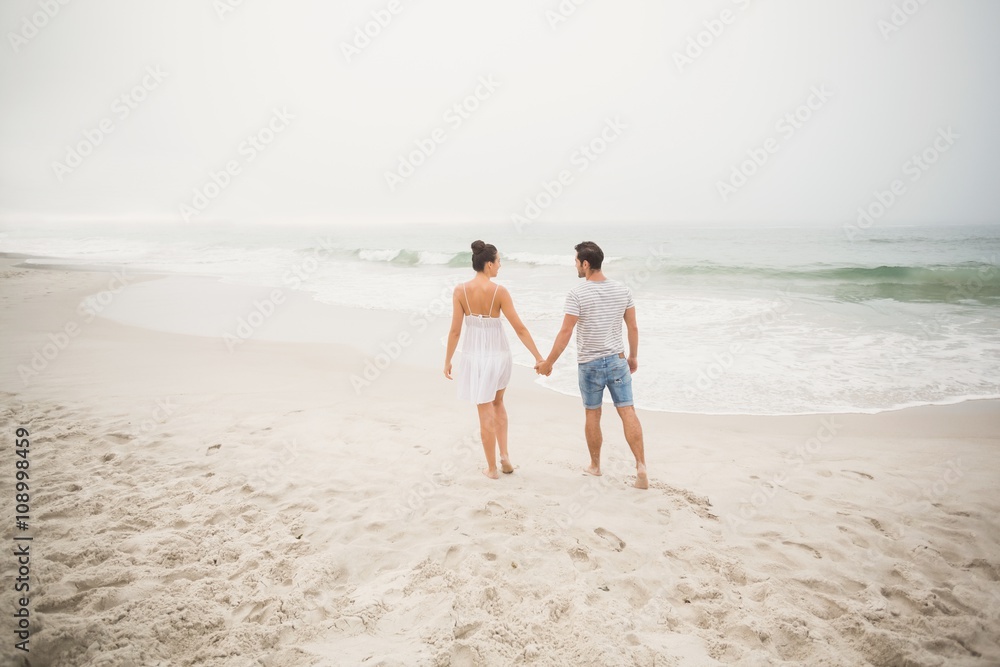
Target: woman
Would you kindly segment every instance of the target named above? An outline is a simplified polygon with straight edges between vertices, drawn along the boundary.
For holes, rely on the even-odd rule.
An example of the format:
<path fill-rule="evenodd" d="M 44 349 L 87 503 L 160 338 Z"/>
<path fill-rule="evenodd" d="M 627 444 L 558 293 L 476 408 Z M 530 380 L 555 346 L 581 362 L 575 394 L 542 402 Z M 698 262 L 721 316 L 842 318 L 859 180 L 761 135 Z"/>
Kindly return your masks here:
<path fill-rule="evenodd" d="M 480 423 L 480 432 L 488 467 L 483 474 L 492 479 L 499 479 L 496 462 L 496 450 L 499 445 L 501 470 L 508 474 L 513 472 L 507 449 L 507 415 L 503 402 L 503 396 L 511 375 L 512 363 L 510 348 L 501 325 L 500 314 L 505 316 L 522 342 L 537 362 L 543 361 L 528 331 L 516 313 L 508 290 L 492 282 L 501 266 L 496 246 L 476 240 L 472 245 L 472 264 L 476 274 L 473 279 L 456 287 L 453 296 L 453 318 L 449 335 L 444 371 L 446 378 L 452 379 L 452 359 L 461 335 L 463 320 L 466 327 L 465 341 L 455 374 L 459 399 L 472 401 L 477 405 Z"/>

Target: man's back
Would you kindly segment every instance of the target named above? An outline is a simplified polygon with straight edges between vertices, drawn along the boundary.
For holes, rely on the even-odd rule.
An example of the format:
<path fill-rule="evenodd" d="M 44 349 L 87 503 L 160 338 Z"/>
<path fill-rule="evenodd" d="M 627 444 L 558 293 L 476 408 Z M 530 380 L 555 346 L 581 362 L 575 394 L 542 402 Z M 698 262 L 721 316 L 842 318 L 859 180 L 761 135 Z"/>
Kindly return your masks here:
<path fill-rule="evenodd" d="M 622 323 L 625 311 L 635 306 L 632 295 L 628 287 L 623 282 L 608 279 L 601 281 L 587 280 L 572 289 L 566 297 L 565 313 L 579 317 L 576 327 L 577 353 L 577 363 L 585 363 L 603 357 L 623 353 Z"/>

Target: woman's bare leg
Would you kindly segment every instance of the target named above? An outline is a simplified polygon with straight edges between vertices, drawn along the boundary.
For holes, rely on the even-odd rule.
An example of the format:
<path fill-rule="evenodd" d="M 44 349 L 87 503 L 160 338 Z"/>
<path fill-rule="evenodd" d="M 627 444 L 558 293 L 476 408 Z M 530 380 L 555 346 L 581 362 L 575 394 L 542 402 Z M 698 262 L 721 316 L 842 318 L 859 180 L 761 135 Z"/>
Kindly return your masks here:
<path fill-rule="evenodd" d="M 494 419 L 496 438 L 499 447 L 501 467 L 502 471 L 507 474 L 512 473 L 514 469 L 509 459 L 507 443 L 508 427 L 508 419 L 503 400 L 505 389 L 501 389 L 497 393 L 492 405 L 494 410 Z"/>
<path fill-rule="evenodd" d="M 493 403 L 484 403 L 477 405 L 480 423 L 480 428 L 481 438 L 488 466 L 488 469 L 483 472 L 486 476 L 495 479 L 499 478 L 496 462 L 496 443 L 497 439 L 496 435 Z"/>

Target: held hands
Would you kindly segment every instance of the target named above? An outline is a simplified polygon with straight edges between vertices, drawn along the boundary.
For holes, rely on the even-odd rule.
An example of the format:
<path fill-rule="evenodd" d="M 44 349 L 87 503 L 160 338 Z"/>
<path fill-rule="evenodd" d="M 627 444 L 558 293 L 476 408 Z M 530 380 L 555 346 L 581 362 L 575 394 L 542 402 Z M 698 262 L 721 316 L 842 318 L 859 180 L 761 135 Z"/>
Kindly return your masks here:
<path fill-rule="evenodd" d="M 547 376 L 551 374 L 553 366 L 552 363 L 545 360 L 536 360 L 536 364 L 534 368 L 537 374 Z"/>

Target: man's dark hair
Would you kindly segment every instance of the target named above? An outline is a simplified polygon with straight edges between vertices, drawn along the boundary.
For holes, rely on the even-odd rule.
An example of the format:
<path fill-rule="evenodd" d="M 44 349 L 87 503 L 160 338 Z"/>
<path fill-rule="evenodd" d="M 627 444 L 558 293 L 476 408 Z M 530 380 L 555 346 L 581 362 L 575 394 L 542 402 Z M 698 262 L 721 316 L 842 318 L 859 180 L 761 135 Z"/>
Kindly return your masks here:
<path fill-rule="evenodd" d="M 497 256 L 497 250 L 495 246 L 491 244 L 487 244 L 479 239 L 471 244 L 472 254 L 472 263 L 474 270 L 478 272 L 483 271 L 487 262 L 495 261 Z"/>
<path fill-rule="evenodd" d="M 581 263 L 585 261 L 589 263 L 591 270 L 601 270 L 604 254 L 600 247 L 595 242 L 586 241 L 575 246 L 577 257 Z"/>

